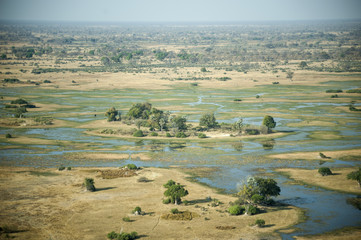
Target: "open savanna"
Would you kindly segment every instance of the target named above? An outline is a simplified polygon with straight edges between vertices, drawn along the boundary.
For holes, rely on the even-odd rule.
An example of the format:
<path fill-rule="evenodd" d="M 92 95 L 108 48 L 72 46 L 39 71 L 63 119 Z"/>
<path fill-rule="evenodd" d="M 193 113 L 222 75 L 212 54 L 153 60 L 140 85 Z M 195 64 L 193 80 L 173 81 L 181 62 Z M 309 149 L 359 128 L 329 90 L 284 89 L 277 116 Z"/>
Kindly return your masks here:
<path fill-rule="evenodd" d="M 218 194 L 212 189 L 188 181 L 185 174 L 175 169 L 146 168 L 136 171 L 136 176 L 104 179 L 100 175 L 101 171 L 120 171 L 116 168 L 79 168 L 61 171 L 50 169 L 3 167 L 0 170 L 1 212 L 0 226 L 6 226 L 11 230 L 10 237 L 26 239 L 106 239 L 107 233 L 114 231 L 137 232 L 142 239 L 234 239 L 245 238 L 249 239 L 270 238 L 280 238 L 275 231 L 288 228 L 299 221 L 300 210 L 291 206 L 265 207 L 261 214 L 253 216 L 230 216 L 226 211 L 230 202 L 238 199 L 232 196 Z M 188 205 L 167 205 L 162 203 L 164 188 L 163 186 L 170 178 L 186 187 L 190 194 L 183 199 L 188 201 Z M 188 211 L 193 212 L 195 217 L 191 220 L 170 220 L 164 219 L 160 216 L 170 213 L 171 208 L 177 208 L 181 211 Z M 85 177 L 94 178 L 96 188 L 96 192 L 87 192 L 82 185 Z M 260 228 L 251 226 L 258 217 L 266 220 L 266 227 Z M 142 216 L 131 214 L 132 210 L 139 205 L 146 214 Z M 219 200 L 223 204 L 212 207 L 210 198 Z M 149 182 L 138 182 L 141 177 L 146 178 Z M 123 221 L 123 217 L 130 217 L 130 222 Z"/>

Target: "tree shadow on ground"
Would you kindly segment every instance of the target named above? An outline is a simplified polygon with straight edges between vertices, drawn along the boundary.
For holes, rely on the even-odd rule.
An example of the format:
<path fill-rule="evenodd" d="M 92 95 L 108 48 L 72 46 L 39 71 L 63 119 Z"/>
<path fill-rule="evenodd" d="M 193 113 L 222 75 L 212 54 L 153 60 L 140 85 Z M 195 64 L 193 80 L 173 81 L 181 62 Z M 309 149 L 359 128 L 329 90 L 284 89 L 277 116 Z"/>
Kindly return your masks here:
<path fill-rule="evenodd" d="M 106 187 L 104 188 L 96 188 L 96 192 L 101 191 L 109 190 L 117 188 L 115 187 Z"/>
<path fill-rule="evenodd" d="M 212 201 L 212 199 L 210 198 L 206 198 L 202 199 L 199 199 L 191 200 L 187 202 L 189 206 L 190 205 L 205 203 L 208 203 Z"/>

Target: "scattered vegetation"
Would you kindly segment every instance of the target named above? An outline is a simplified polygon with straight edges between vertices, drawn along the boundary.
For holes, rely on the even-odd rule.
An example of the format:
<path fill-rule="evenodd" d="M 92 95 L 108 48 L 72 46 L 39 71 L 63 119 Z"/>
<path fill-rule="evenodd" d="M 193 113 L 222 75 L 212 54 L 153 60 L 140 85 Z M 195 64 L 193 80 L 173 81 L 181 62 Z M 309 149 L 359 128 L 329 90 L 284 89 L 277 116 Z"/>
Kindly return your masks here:
<path fill-rule="evenodd" d="M 107 238 L 113 240 L 133 240 L 137 238 L 138 236 L 137 232 L 125 233 L 126 232 L 118 233 L 120 234 L 114 232 L 113 230 L 112 232 L 111 232 L 107 234 Z"/>
<path fill-rule="evenodd" d="M 349 179 L 357 181 L 360 187 L 361 187 L 361 168 L 360 168 L 356 171 L 354 171 L 350 173 L 347 175 L 347 179 Z"/>
<path fill-rule="evenodd" d="M 96 189 L 94 185 L 94 179 L 92 178 L 85 178 L 84 185 L 87 191 L 93 192 L 97 190 Z"/>
<path fill-rule="evenodd" d="M 323 176 L 333 175 L 332 174 L 332 173 L 330 169 L 331 168 L 326 167 L 322 167 L 318 169 L 318 173 L 319 173 Z"/>

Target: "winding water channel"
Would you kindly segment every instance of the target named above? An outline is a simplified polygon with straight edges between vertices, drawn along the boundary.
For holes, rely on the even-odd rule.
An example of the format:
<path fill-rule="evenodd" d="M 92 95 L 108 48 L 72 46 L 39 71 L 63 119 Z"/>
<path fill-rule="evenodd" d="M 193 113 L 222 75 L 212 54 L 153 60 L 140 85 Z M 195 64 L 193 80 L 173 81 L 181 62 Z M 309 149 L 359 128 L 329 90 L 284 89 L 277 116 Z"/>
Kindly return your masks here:
<path fill-rule="evenodd" d="M 195 122 L 200 115 L 198 107 L 205 107 L 204 111 L 214 111 L 220 118 L 220 122 L 234 122 L 237 117 L 228 115 L 237 107 L 238 111 L 258 109 L 277 109 L 268 112 L 272 114 L 283 113 L 287 110 L 298 111 L 298 118 L 276 117 L 277 126 L 275 130 L 288 132 L 288 135 L 266 141 L 262 140 L 216 141 L 210 142 L 178 140 L 168 141 L 146 140 L 148 139 L 133 140 L 108 137 L 93 136 L 85 133 L 87 129 L 70 127 L 48 128 L 0 128 L 0 134 L 10 133 L 15 136 L 27 136 L 33 138 L 62 141 L 69 141 L 74 144 L 56 144 L 52 145 L 32 144 L 19 144 L 17 148 L 1 149 L 0 154 L 0 165 L 43 167 L 56 167 L 63 165 L 75 167 L 88 166 L 119 166 L 130 162 L 143 167 L 161 167 L 178 166 L 186 168 L 195 167 L 207 167 L 217 169 L 205 177 L 201 177 L 197 180 L 213 187 L 224 189 L 229 193 L 237 192 L 237 186 L 249 176 L 260 174 L 260 169 L 276 178 L 281 188 L 281 195 L 277 199 L 285 203 L 291 204 L 306 210 L 307 220 L 295 227 L 300 228 L 297 232 L 281 235 L 285 240 L 297 235 L 317 234 L 349 226 L 361 226 L 361 211 L 348 204 L 346 199 L 358 196 L 302 185 L 289 184 L 289 179 L 274 172 L 274 168 L 295 167 L 315 169 L 321 165 L 331 167 L 357 166 L 359 162 L 336 159 L 330 162 L 274 159 L 265 155 L 304 151 L 324 151 L 361 148 L 361 128 L 358 115 L 350 113 L 332 113 L 332 108 L 345 105 L 323 102 L 290 102 L 283 104 L 268 101 L 253 103 L 248 103 L 246 107 L 237 105 L 229 100 L 239 95 L 246 97 L 255 95 L 255 92 L 222 92 L 217 95 L 210 93 L 192 93 L 176 90 L 172 94 L 182 94 L 179 105 L 195 109 L 198 114 L 190 115 L 189 120 Z M 112 104 L 125 109 L 135 100 L 139 102 L 150 100 L 157 107 L 167 106 L 159 92 L 150 93 L 143 95 L 138 92 L 122 92 L 121 98 L 114 98 L 109 104 L 109 97 L 113 92 L 54 92 L 53 97 L 49 98 L 48 93 L 38 92 L 34 101 L 67 105 L 73 104 L 77 108 L 70 110 L 62 109 L 50 112 L 57 118 L 80 124 L 104 118 L 103 114 L 93 115 L 94 111 L 103 112 Z M 337 127 L 325 126 L 290 127 L 289 124 L 300 122 L 309 115 L 316 115 L 331 114 L 330 121 L 338 122 Z M 111 160 L 83 160 L 73 153 L 98 152 L 129 154 L 129 159 Z M 6 92 L 3 88 L 0 93 L 4 96 L 30 96 L 34 94 L 20 89 L 14 89 Z M 316 132 L 335 132 L 342 137 L 333 139 L 311 137 Z M 262 115 L 243 117 L 245 123 L 260 124 Z M 148 154 L 152 160 L 131 159 L 132 155 L 140 153 Z M 1 142 L 0 146 L 10 146 L 9 142 Z M 0 114 L 4 117 L 7 113 L 3 110 Z M 63 116 L 70 111 L 72 116 Z M 346 119 L 346 123 L 338 124 Z M 40 113 L 30 113 L 35 116 Z M 56 117 L 60 113 L 64 114 Z"/>

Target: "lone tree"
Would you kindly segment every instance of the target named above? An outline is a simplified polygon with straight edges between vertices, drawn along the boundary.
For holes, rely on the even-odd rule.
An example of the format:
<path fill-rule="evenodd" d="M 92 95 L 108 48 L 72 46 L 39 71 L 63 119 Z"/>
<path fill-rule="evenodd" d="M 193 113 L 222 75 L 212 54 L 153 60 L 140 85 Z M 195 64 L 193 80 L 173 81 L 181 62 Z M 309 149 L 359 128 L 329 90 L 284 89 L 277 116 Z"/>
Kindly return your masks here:
<path fill-rule="evenodd" d="M 209 129 L 210 128 L 214 128 L 218 126 L 218 124 L 214 115 L 214 113 L 207 113 L 203 115 L 201 116 L 203 117 L 201 117 L 199 125 L 202 126 L 204 126 Z"/>
<path fill-rule="evenodd" d="M 352 172 L 347 175 L 347 179 L 356 180 L 361 188 L 361 168 L 358 169 L 360 170 L 354 171 Z"/>
<path fill-rule="evenodd" d="M 318 173 L 319 173 L 323 176 L 332 175 L 332 170 L 331 172 L 330 168 L 326 167 L 322 167 L 318 169 Z"/>
<path fill-rule="evenodd" d="M 119 117 L 120 115 L 120 112 L 119 112 L 113 107 L 111 107 L 105 114 L 105 116 L 107 116 L 109 123 L 110 121 L 114 121 L 118 120 L 116 118 L 119 113 Z M 120 121 L 120 116 L 119 118 Z"/>
<path fill-rule="evenodd" d="M 167 189 L 164 193 L 164 195 L 170 198 L 170 201 L 176 205 L 181 202 L 181 197 L 188 195 L 188 191 L 182 186 L 178 184 L 176 184 L 173 180 L 170 180 L 163 186 L 167 188 Z"/>
<path fill-rule="evenodd" d="M 270 132 L 270 129 L 275 128 L 276 124 L 276 123 L 273 118 L 272 116 L 266 115 L 263 120 L 263 121 L 262 125 L 266 126 Z"/>
<path fill-rule="evenodd" d="M 280 194 L 281 190 L 277 183 L 274 179 L 255 177 L 251 177 L 247 179 L 247 183 L 242 186 L 240 191 L 238 194 L 244 202 L 245 201 L 251 203 L 268 203 L 270 199 L 271 196 L 277 196 Z"/>
<path fill-rule="evenodd" d="M 290 71 L 287 71 L 286 75 L 287 74 L 286 78 L 289 78 L 292 82 L 293 75 L 294 77 L 294 72 Z"/>
<path fill-rule="evenodd" d="M 96 189 L 94 185 L 94 179 L 92 178 L 85 178 L 84 185 L 88 191 L 92 192 L 96 191 Z"/>

